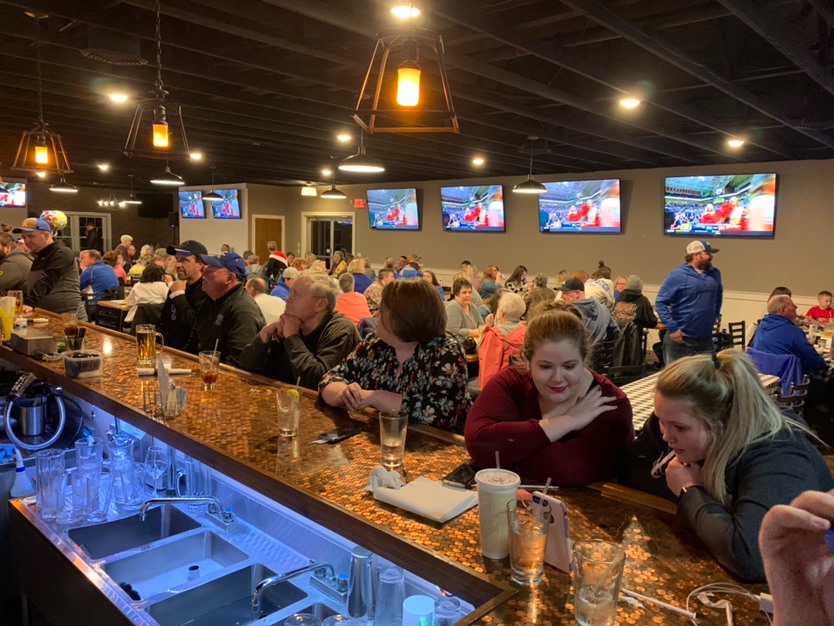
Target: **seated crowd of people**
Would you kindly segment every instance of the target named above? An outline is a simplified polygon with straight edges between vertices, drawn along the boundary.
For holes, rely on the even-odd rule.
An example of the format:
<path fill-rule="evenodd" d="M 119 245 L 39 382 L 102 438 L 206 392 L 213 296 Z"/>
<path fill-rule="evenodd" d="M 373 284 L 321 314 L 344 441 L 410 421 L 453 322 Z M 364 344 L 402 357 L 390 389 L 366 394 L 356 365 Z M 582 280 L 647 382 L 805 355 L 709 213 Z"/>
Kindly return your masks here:
<path fill-rule="evenodd" d="M 495 264 L 480 273 L 472 262 L 463 260 L 447 294 L 419 256 L 388 257 L 377 271 L 365 260 L 337 250 L 327 264 L 311 253 L 297 259 L 269 241 L 267 263 L 251 253 L 239 255 L 228 247 L 215 256 L 193 239 L 160 251 L 145 245 L 137 255 L 129 235 L 110 253 L 86 248 L 78 261 L 68 249 L 56 244 L 47 223 L 30 217 L 14 234 L 21 234 L 22 247 L 7 233 L 0 233 L 0 289 L 23 289 L 27 306 L 85 315 L 82 291 L 88 290 L 95 300 L 138 278 L 127 298 L 129 320 L 156 323 L 168 346 L 194 353 L 217 348 L 224 364 L 316 391 L 323 403 L 357 412 L 366 408 L 407 415 L 410 421 L 462 434 L 474 464 L 490 468 L 499 454 L 502 466 L 535 480 L 568 486 L 615 479 L 676 502 L 678 514 L 722 565 L 743 580 L 762 581 L 767 567 L 756 540 L 766 513 L 776 505 L 787 505 L 806 490 L 829 491 L 834 480 L 818 449 L 819 439 L 796 415 L 782 413 L 762 385 L 751 359 L 741 350 L 728 350 L 669 359 L 657 378 L 654 413 L 635 440 L 632 406 L 626 394 L 593 366 L 595 349 L 634 328 L 654 328 L 659 321 L 637 275 L 615 277 L 602 260 L 594 271 L 558 272 L 555 290 L 542 272 L 529 279 L 527 267 L 518 264 L 506 281 Z M 799 328 L 791 294 L 773 293 L 752 344 L 757 351 L 774 354 L 796 353 L 804 373 L 820 372 L 827 366 Z M 807 317 L 825 323 L 833 316 L 830 293 L 824 291 Z M 716 250 L 689 245 L 687 259 L 696 265 Z M 470 380 L 469 365 L 478 360 L 478 382 Z M 675 323 L 659 305 L 663 320 Z M 670 297 L 664 286 L 658 299 Z"/>

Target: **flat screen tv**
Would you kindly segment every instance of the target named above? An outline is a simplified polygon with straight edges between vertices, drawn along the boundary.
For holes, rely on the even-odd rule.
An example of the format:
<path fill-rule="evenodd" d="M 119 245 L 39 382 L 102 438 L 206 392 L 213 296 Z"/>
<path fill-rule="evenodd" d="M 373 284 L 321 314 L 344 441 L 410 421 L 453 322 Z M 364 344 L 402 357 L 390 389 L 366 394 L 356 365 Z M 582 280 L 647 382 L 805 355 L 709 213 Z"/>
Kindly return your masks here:
<path fill-rule="evenodd" d="M 370 228 L 384 230 L 420 230 L 420 224 L 417 197 L 417 190 L 413 187 L 403 189 L 368 189 L 367 194 Z"/>
<path fill-rule="evenodd" d="M 777 177 L 775 173 L 758 173 L 754 174 L 675 177 L 665 179 L 664 233 L 669 235 L 698 236 L 712 237 L 719 236 L 773 238 L 774 232 L 776 205 Z"/>
<path fill-rule="evenodd" d="M 204 205 L 202 201 L 202 192 L 199 190 L 192 190 L 190 191 L 179 191 L 179 204 L 181 217 L 187 219 L 202 219 L 206 217 Z"/>
<path fill-rule="evenodd" d="M 0 184 L 0 207 L 26 207 L 26 183 L 5 182 Z"/>
<path fill-rule="evenodd" d="M 475 186 L 441 187 L 441 202 L 443 225 L 444 230 L 459 232 L 505 232 L 505 222 L 503 196 L 503 189 L 501 185 L 483 185 Z"/>
<path fill-rule="evenodd" d="M 223 199 L 212 203 L 213 217 L 216 219 L 241 219 L 241 215 L 239 199 L 239 193 L 237 189 L 216 189 L 215 191 L 223 197 Z"/>
<path fill-rule="evenodd" d="M 547 191 L 539 196 L 539 228 L 541 233 L 621 233 L 620 179 L 604 179 L 600 180 L 570 181 L 544 183 Z"/>

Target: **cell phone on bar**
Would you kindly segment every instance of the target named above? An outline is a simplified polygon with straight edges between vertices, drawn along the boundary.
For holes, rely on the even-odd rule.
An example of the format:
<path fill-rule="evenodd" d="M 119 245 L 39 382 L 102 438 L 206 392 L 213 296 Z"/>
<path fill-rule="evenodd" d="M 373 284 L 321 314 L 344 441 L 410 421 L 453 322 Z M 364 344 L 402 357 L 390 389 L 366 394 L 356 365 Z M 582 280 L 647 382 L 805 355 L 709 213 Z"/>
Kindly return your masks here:
<path fill-rule="evenodd" d="M 572 564 L 570 532 L 566 505 L 559 499 L 550 495 L 545 495 L 537 491 L 532 494 L 533 502 L 538 503 L 545 499 L 551 506 L 551 517 L 545 552 L 545 562 L 567 573 L 572 572 Z"/>
<path fill-rule="evenodd" d="M 345 427 L 338 428 L 319 435 L 314 443 L 319 443 L 334 444 L 343 441 L 360 433 L 361 432 L 360 428 L 353 426 L 347 426 Z"/>
<path fill-rule="evenodd" d="M 468 489 L 472 488 L 475 483 L 475 475 L 481 468 L 469 462 L 460 465 L 442 479 L 442 483 L 452 486 Z"/>

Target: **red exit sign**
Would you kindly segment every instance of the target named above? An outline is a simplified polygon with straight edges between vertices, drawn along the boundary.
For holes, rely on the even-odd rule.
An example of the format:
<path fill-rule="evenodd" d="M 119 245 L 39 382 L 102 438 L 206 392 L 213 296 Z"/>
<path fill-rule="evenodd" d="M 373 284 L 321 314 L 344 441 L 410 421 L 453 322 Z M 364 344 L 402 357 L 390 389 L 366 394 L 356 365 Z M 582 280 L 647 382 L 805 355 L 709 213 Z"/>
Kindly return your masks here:
<path fill-rule="evenodd" d="M 366 203 L 365 199 L 361 198 L 356 198 L 353 200 L 353 204 L 354 208 L 361 209 L 365 209 L 366 207 Z"/>

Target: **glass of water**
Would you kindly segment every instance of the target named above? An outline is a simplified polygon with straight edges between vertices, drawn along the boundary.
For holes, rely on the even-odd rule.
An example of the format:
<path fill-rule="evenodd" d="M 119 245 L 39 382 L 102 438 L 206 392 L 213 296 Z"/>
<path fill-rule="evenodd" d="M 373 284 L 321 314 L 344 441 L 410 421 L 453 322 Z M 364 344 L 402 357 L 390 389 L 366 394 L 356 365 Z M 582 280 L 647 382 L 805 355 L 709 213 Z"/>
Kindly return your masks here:
<path fill-rule="evenodd" d="M 625 551 L 621 545 L 604 540 L 579 541 L 574 544 L 574 603 L 576 620 L 582 626 L 612 626 L 615 622 L 619 592 L 625 560 Z"/>

